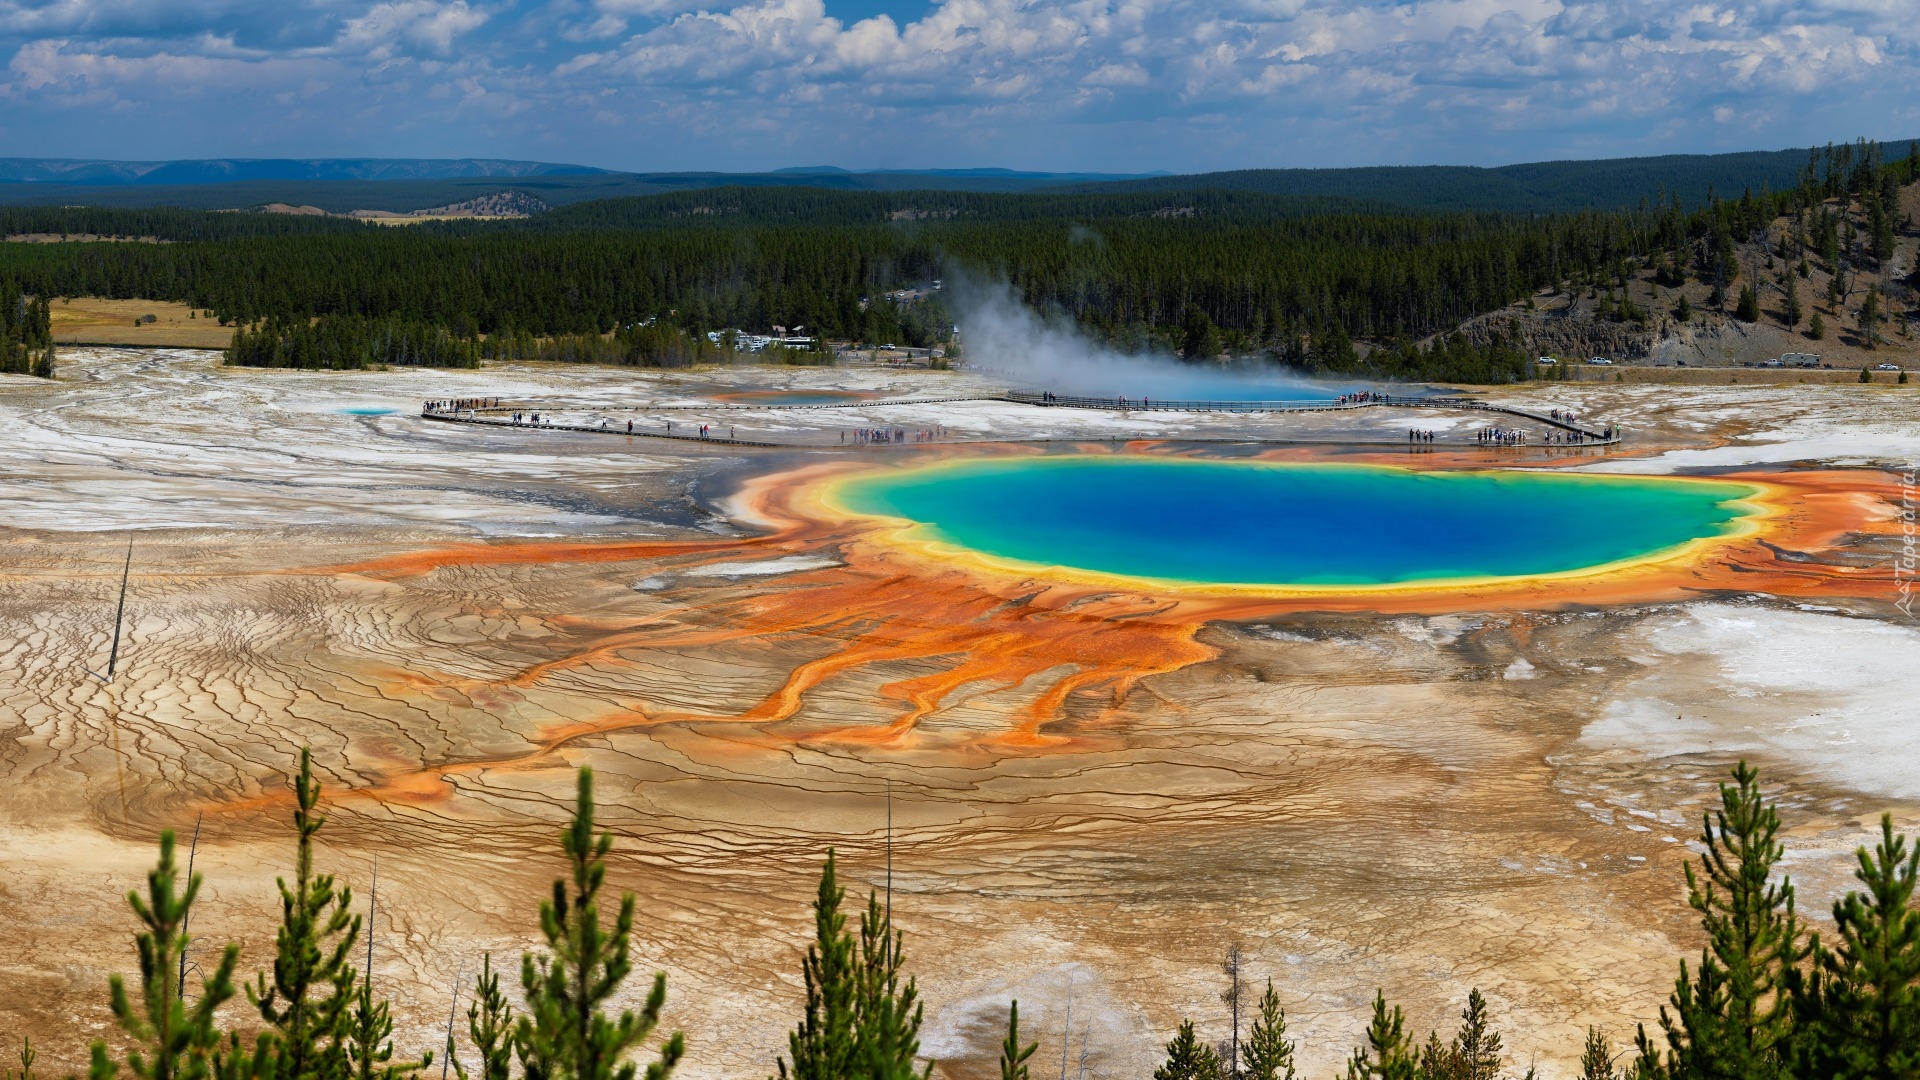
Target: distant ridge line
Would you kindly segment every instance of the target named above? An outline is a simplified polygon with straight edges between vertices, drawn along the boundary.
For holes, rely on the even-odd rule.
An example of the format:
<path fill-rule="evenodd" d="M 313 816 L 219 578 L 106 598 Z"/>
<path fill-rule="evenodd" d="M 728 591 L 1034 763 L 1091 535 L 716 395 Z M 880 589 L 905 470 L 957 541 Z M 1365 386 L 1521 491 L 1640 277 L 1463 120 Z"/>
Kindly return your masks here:
<path fill-rule="evenodd" d="M 1676 197 L 1689 209 L 1704 203 L 1710 191 L 1735 199 L 1746 189 L 1783 189 L 1795 185 L 1813 147 L 1776 150 L 1534 162 L 1503 165 L 1392 165 L 1326 168 L 1249 169 L 1180 175 L 1029 172 L 998 168 L 854 171 L 832 166 L 797 167 L 759 173 L 702 171 L 624 172 L 577 165 L 494 159 L 211 159 L 171 162 L 122 162 L 70 159 L 0 158 L 0 204 L 241 209 L 276 203 L 316 207 L 333 215 L 358 210 L 403 214 L 498 196 L 511 189 L 548 206 L 733 187 L 748 188 L 801 187 L 844 192 L 913 192 L 1103 194 L 1220 191 L 1279 196 L 1334 197 L 1409 210 L 1537 214 L 1623 209 Z M 1891 158 L 1915 140 L 1881 140 Z"/>
<path fill-rule="evenodd" d="M 120 161 L 108 159 L 0 158 L 0 183 L 38 184 L 43 183 L 89 186 L 156 186 L 233 183 L 257 180 L 280 181 L 389 181 L 547 176 L 611 175 L 608 170 L 579 165 L 487 158 L 435 159 L 389 158 L 223 158 L 158 161 Z"/>

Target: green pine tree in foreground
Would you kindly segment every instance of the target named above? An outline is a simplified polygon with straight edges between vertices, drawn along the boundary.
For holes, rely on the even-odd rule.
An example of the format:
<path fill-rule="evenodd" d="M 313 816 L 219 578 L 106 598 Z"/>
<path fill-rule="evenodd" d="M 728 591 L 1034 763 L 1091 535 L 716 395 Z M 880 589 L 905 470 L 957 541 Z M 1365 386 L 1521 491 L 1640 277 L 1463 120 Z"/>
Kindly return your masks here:
<path fill-rule="evenodd" d="M 1023 1048 L 1020 1044 L 1018 1003 L 1015 999 L 1010 1004 L 1010 1009 L 1007 1033 L 1001 1047 L 1000 1068 L 1000 1080 L 1029 1080 L 1029 1070 L 1026 1062 L 1037 1052 L 1038 1042 L 1030 1043 Z"/>
<path fill-rule="evenodd" d="M 1700 874 L 1687 866 L 1689 905 L 1699 912 L 1707 939 L 1696 971 L 1690 973 L 1684 961 L 1670 1001 L 1672 1011 L 1662 1008 L 1661 1023 L 1670 1045 L 1665 1067 L 1675 1080 L 1724 1077 L 1757 1080 L 1783 1076 L 1792 1016 L 1786 990 L 1787 975 L 1806 957 L 1808 945 L 1794 910 L 1794 891 L 1790 878 L 1771 879 L 1784 851 L 1777 838 L 1780 817 L 1759 790 L 1756 771 L 1742 761 L 1733 771 L 1733 783 L 1721 785 L 1721 808 L 1704 816 Z"/>
<path fill-rule="evenodd" d="M 914 1065 L 919 1043 L 905 1034 L 909 1028 L 908 1018 L 900 1012 L 895 998 L 888 997 L 878 1000 L 876 1008 L 866 1017 L 871 1026 L 870 1034 L 861 1041 L 860 1071 L 852 1075 L 872 1080 L 929 1080 L 933 1063 L 928 1063 L 924 1072 L 916 1072 Z"/>
<path fill-rule="evenodd" d="M 1241 1046 L 1242 1076 L 1247 1080 L 1295 1080 L 1294 1054 L 1296 1045 L 1287 1038 L 1286 1016 L 1269 977 L 1248 1039 Z"/>
<path fill-rule="evenodd" d="M 642 1012 L 622 1011 L 616 1019 L 604 1011 L 631 971 L 629 951 L 636 904 L 634 893 L 624 893 L 611 934 L 603 930 L 598 904 L 613 838 L 608 833 L 595 834 L 591 768 L 580 769 L 574 819 L 563 833 L 563 848 L 571 865 L 571 890 L 567 879 L 555 880 L 552 899 L 541 904 L 541 928 L 549 950 L 546 957 L 524 954 L 522 976 L 527 1009 L 515 1028 L 515 1042 L 525 1080 L 634 1080 L 638 1067 L 623 1058 L 653 1035 L 666 999 L 666 975 L 657 972 Z M 647 1080 L 665 1080 L 684 1054 L 684 1034 L 675 1031 L 662 1045 L 657 1059 L 646 1067 Z"/>
<path fill-rule="evenodd" d="M 1615 1058 L 1606 1036 L 1596 1027 L 1589 1026 L 1581 1060 L 1580 1080 L 1618 1080 L 1618 1074 L 1615 1070 Z"/>
<path fill-rule="evenodd" d="M 178 993 L 180 962 L 190 940 L 184 929 L 202 880 L 196 874 L 177 892 L 179 870 L 174 859 L 175 837 L 171 831 L 161 832 L 159 863 L 148 875 L 147 897 L 130 891 L 127 900 L 146 929 L 134 938 L 140 966 L 138 1006 L 130 996 L 124 978 L 117 973 L 109 978 L 112 1013 L 134 1045 L 125 1058 L 128 1070 L 136 1080 L 203 1080 L 216 1075 L 221 1039 L 215 1020 L 216 1010 L 237 992 L 232 977 L 240 953 L 236 945 L 228 944 L 212 976 L 204 980 L 199 1001 L 189 1007 Z M 120 1066 L 109 1057 L 104 1041 L 93 1042 L 90 1080 L 113 1080 Z M 23 1075 L 30 1070 L 33 1055 L 29 1047 L 22 1053 Z"/>
<path fill-rule="evenodd" d="M 868 907 L 862 922 L 860 946 L 860 978 L 856 1012 L 856 1035 L 867 1059 L 878 1062 L 888 1075 L 914 1076 L 919 1044 L 918 1035 L 925 1009 L 918 999 L 916 979 L 908 978 L 902 985 L 903 934 L 892 929 L 890 919 L 882 907 L 877 892 L 870 890 Z M 925 1075 L 930 1075 L 932 1063 L 927 1063 Z"/>
<path fill-rule="evenodd" d="M 856 1057 L 854 1032 L 856 993 L 854 942 L 845 927 L 846 919 L 840 910 L 845 891 L 837 884 L 835 854 L 830 849 L 815 899 L 815 942 L 809 947 L 802 964 L 806 995 L 803 1017 L 789 1037 L 789 1059 L 777 1059 L 779 1076 L 798 1080 L 832 1080 L 852 1074 Z"/>
<path fill-rule="evenodd" d="M 1406 1033 L 1402 1009 L 1397 1006 L 1389 1007 L 1382 992 L 1377 991 L 1367 1035 L 1367 1045 L 1354 1050 L 1347 1064 L 1347 1080 L 1415 1080 L 1418 1074 L 1415 1050 Z"/>
<path fill-rule="evenodd" d="M 282 911 L 271 984 L 263 971 L 248 989 L 248 997 L 277 1035 L 276 1080 L 334 1080 L 348 1072 L 346 1039 L 356 974 L 348 959 L 361 930 L 361 918 L 351 913 L 351 889 L 336 886 L 334 876 L 313 872 L 313 839 L 326 821 L 316 813 L 321 787 L 313 778 L 310 752 L 303 747 L 295 787 L 296 866 L 293 886 L 279 878 Z"/>
<path fill-rule="evenodd" d="M 841 911 L 845 890 L 838 884 L 835 858 L 831 850 L 822 872 L 815 903 L 815 938 L 801 965 L 807 995 L 802 1019 L 789 1037 L 789 1057 L 776 1060 L 779 1076 L 807 1080 L 840 1080 L 851 1076 L 923 1077 L 931 1073 L 931 1062 L 915 1073 L 923 1011 L 914 979 L 900 980 L 904 964 L 903 935 L 894 930 L 876 892 L 871 892 L 857 944 Z"/>
<path fill-rule="evenodd" d="M 1154 1080 L 1223 1080 L 1223 1065 L 1214 1049 L 1200 1042 L 1195 1033 L 1193 1020 L 1183 1020 L 1174 1038 L 1166 1045 L 1167 1061 L 1153 1073 Z"/>
<path fill-rule="evenodd" d="M 509 1080 L 513 1045 L 513 1021 L 512 1010 L 499 986 L 499 974 L 491 966 L 491 953 L 483 955 L 482 971 L 475 978 L 474 997 L 467 1010 L 468 1032 L 478 1056 L 476 1080 Z M 469 1075 L 454 1055 L 453 1039 L 449 1031 L 447 1054 L 461 1080 L 468 1080 Z"/>
<path fill-rule="evenodd" d="M 1442 1041 L 1437 1031 L 1431 1031 L 1426 1043 L 1416 1048 L 1406 1031 L 1401 1008 L 1387 1004 L 1383 993 L 1377 992 L 1365 1046 L 1355 1049 L 1348 1061 L 1347 1079 L 1388 1078 L 1395 1080 L 1498 1080 L 1501 1074 L 1503 1040 L 1492 1025 L 1489 1005 L 1478 988 L 1470 991 L 1460 1027 L 1449 1043 Z M 1269 1012 L 1278 1014 L 1278 1002 L 1269 987 L 1268 1001 L 1263 1001 L 1263 1023 L 1268 1023 Z M 1591 1055 L 1598 1032 L 1590 1031 L 1588 1050 Z M 1291 1075 L 1291 1045 L 1287 1047 L 1288 1068 L 1285 1075 Z M 1524 1080 L 1535 1080 L 1535 1072 L 1529 1068 Z M 1603 1080 L 1615 1080 L 1609 1071 Z"/>
<path fill-rule="evenodd" d="M 1502 1037 L 1492 1029 L 1486 999 L 1476 987 L 1470 993 L 1467 1005 L 1462 1014 L 1462 1025 L 1449 1047 L 1437 1054 L 1423 1056 L 1423 1071 L 1434 1080 L 1497 1080 L 1502 1062 Z"/>
<path fill-rule="evenodd" d="M 432 1055 L 429 1051 L 418 1061 L 393 1064 L 392 1027 L 389 1001 L 373 999 L 370 971 L 363 974 L 346 1027 L 346 1046 L 351 1080 L 401 1080 L 431 1064 Z"/>
<path fill-rule="evenodd" d="M 1859 850 L 1856 876 L 1866 887 L 1866 892 L 1851 892 L 1833 905 L 1837 942 L 1831 950 L 1815 939 L 1811 966 L 1792 980 L 1795 1021 L 1800 1029 L 1794 1075 L 1839 1080 L 1913 1080 L 1920 1077 L 1920 911 L 1914 907 L 1916 877 L 1920 875 L 1920 844 L 1909 851 L 1905 837 L 1893 834 L 1891 816 L 1882 815 L 1880 842 L 1873 851 Z"/>
<path fill-rule="evenodd" d="M 18 1057 L 20 1068 L 17 1073 L 10 1068 L 0 1071 L 0 1080 L 34 1080 L 33 1065 L 37 1055 L 33 1049 L 30 1037 L 23 1037 Z"/>

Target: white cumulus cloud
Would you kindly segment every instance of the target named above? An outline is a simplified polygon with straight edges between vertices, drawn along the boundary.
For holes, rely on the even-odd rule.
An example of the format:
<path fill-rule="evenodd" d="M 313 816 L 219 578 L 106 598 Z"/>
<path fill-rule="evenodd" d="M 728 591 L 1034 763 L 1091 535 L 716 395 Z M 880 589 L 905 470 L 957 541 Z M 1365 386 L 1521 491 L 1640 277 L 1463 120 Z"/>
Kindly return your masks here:
<path fill-rule="evenodd" d="M 79 137 L 66 112 L 110 96 L 127 126 L 99 125 L 98 136 L 144 138 L 206 107 L 194 86 L 259 87 L 226 103 L 230 124 L 297 153 L 300 139 L 366 140 L 369 117 L 387 117 L 392 138 L 443 152 L 548 157 L 635 168 L 762 168 L 772 164 L 991 164 L 1108 170 L 1418 161 L 1488 163 L 1549 157 L 1737 149 L 1920 132 L 1920 25 L 1911 0 L 948 0 L 902 14 L 843 20 L 831 0 L 304 0 L 266 6 L 231 0 L 0 0 L 0 50 L 12 56 L 0 87 L 13 109 L 3 125 L 18 153 L 56 153 Z M 274 134 L 291 116 L 308 125 Z"/>

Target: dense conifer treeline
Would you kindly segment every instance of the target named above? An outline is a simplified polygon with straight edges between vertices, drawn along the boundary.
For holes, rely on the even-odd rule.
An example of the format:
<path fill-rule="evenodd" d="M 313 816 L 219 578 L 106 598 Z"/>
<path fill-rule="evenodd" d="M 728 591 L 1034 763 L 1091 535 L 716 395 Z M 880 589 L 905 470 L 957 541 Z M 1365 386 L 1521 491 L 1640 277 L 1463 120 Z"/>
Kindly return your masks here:
<path fill-rule="evenodd" d="M 1780 818 L 1743 761 L 1702 823 L 1699 869 L 1686 868 L 1687 903 L 1699 914 L 1705 942 L 1694 965 L 1683 961 L 1654 1036 L 1642 1025 L 1630 1044 L 1590 1027 L 1581 1050 L 1580 1080 L 1913 1080 L 1920 1075 L 1920 854 L 1883 814 L 1878 844 L 1858 850 L 1857 889 L 1835 903 L 1833 939 L 1810 933 L 1795 911 L 1794 886 L 1781 871 Z M 402 1080 L 432 1063 L 433 1053 L 395 1062 L 389 1003 L 375 999 L 367 973 L 354 968 L 355 942 L 374 925 L 355 913 L 351 890 L 314 866 L 320 790 L 304 750 L 294 784 L 295 874 L 281 883 L 282 913 L 272 969 L 245 986 L 247 1009 L 260 1020 L 223 1030 L 222 1007 L 237 996 L 238 946 L 228 945 L 210 971 L 203 967 L 196 1001 L 186 995 L 186 927 L 201 884 L 197 874 L 182 882 L 172 833 L 164 833 L 146 896 L 129 896 L 140 922 L 138 986 L 112 975 L 109 996 L 134 1076 L 208 1080 Z M 668 993 L 665 973 L 655 973 L 639 1012 L 612 1009 L 631 971 L 630 951 L 638 910 L 634 893 L 624 893 L 610 927 L 600 913 L 612 837 L 596 830 L 591 770 L 582 769 L 573 820 L 561 833 L 567 871 L 538 912 L 545 951 L 521 957 L 522 1008 L 511 1005 L 489 955 L 468 991 L 464 1040 L 449 1029 L 440 1051 L 462 1080 L 638 1080 L 636 1056 L 655 1044 L 646 1080 L 667 1080 L 687 1050 L 682 1032 L 655 1040 Z M 887 905 L 871 890 L 855 931 L 843 909 L 845 894 L 830 850 L 813 907 L 813 937 L 800 964 L 805 991 L 785 1052 L 774 1057 L 780 1080 L 928 1080 L 933 1066 L 919 1054 L 924 1005 Z M 1423 1041 L 1381 991 L 1347 1061 L 1345 1080 L 1501 1080 L 1510 1054 L 1487 999 L 1475 988 L 1449 1041 L 1434 1031 Z M 1174 1035 L 1153 1080 L 1296 1080 L 1297 1041 L 1289 1035 L 1281 990 L 1269 979 L 1243 1041 L 1239 1021 L 1242 957 L 1229 946 L 1231 1035 L 1216 1048 L 1187 1018 Z M 1034 1045 L 1021 1043 L 1017 1002 L 1012 1002 L 1000 1060 L 1002 1080 L 1026 1080 Z M 94 1041 L 89 1080 L 114 1080 L 121 1066 L 105 1042 Z M 22 1080 L 31 1080 L 34 1051 L 29 1041 L 21 1050 Z"/>
<path fill-rule="evenodd" d="M 1873 143 L 1817 152 L 1794 189 L 1714 200 L 1690 213 L 1674 203 L 1626 212 L 1536 216 L 1388 212 L 1348 203 L 1232 192 L 988 195 L 947 192 L 848 193 L 802 188 L 717 189 L 581 204 L 521 222 L 452 222 L 389 229 L 336 220 L 178 211 L 18 210 L 0 212 L 14 229 L 158 235 L 172 244 L 5 244 L 0 269 L 34 296 L 95 296 L 183 301 L 237 325 L 344 317 L 446 327 L 456 338 L 603 335 L 654 319 L 697 335 L 712 329 L 803 325 L 825 337 L 921 345 L 946 338 L 947 312 L 883 299 L 885 291 L 961 274 L 1009 281 L 1030 304 L 1070 317 L 1088 332 L 1127 349 L 1180 349 L 1200 360 L 1217 347 L 1335 370 L 1448 378 L 1518 374 L 1511 350 L 1444 341 L 1416 350 L 1410 345 L 1562 282 L 1616 280 L 1634 266 L 1658 268 L 1669 280 L 1712 279 L 1719 297 L 1741 277 L 1734 251 L 1782 214 L 1794 215 L 1821 251 L 1838 245 L 1834 198 L 1866 207 L 1871 258 L 1884 261 L 1899 227 L 1898 188 L 1920 176 L 1920 147 L 1890 164 Z"/>
<path fill-rule="evenodd" d="M 0 373 L 26 375 L 51 379 L 55 373 L 55 349 L 51 337 L 50 304 L 46 298 L 28 295 L 14 282 L 0 279 Z"/>
<path fill-rule="evenodd" d="M 1177 327 L 1190 305 L 1224 328 L 1270 337 L 1277 331 L 1340 325 L 1353 337 L 1422 336 L 1504 304 L 1585 265 L 1597 266 L 1650 248 L 1657 223 L 1639 215 L 1520 220 L 1481 217 L 1342 214 L 1259 222 L 1173 217 L 1075 221 L 923 221 L 910 228 L 887 225 L 730 225 L 552 233 L 508 229 L 455 235 L 410 229 L 254 237 L 197 243 L 8 246 L 8 268 L 39 295 L 179 300 L 241 324 L 272 316 L 356 315 L 448 323 L 464 315 L 483 332 L 600 333 L 660 315 L 693 330 L 802 324 L 833 337 L 861 338 L 880 291 L 941 277 L 949 265 L 1009 279 L 1032 303 L 1060 309 L 1120 342 Z"/>
<path fill-rule="evenodd" d="M 54 207 L 0 207 L 0 235 L 28 234 L 62 236 L 144 237 L 164 241 L 196 241 L 223 240 L 272 235 L 372 232 L 383 227 L 348 218 L 266 213 L 205 211 L 169 207 L 119 208 L 88 206 L 62 206 Z"/>
<path fill-rule="evenodd" d="M 525 330 L 498 333 L 484 339 L 480 354 L 487 359 L 545 361 L 571 363 L 595 363 L 650 367 L 681 367 L 724 359 L 723 349 L 701 336 L 696 336 L 670 324 L 655 322 L 625 326 L 609 336 L 587 333 L 539 337 Z"/>
<path fill-rule="evenodd" d="M 444 326 L 396 318 L 374 319 L 351 315 L 336 315 L 313 321 L 274 316 L 255 328 L 238 327 L 226 355 L 226 363 L 241 366 L 335 370 L 363 369 L 388 365 L 478 368 L 481 354 L 477 342 L 455 338 Z"/>

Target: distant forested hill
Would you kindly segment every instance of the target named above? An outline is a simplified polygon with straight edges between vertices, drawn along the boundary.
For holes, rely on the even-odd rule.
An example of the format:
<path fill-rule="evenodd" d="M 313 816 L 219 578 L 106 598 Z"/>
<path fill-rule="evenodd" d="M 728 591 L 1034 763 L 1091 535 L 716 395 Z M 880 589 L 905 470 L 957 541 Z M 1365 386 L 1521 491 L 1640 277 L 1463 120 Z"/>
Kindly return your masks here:
<path fill-rule="evenodd" d="M 523 162 L 346 160 L 342 161 L 207 161 L 160 163 L 83 162 L 0 158 L 0 205 L 135 207 L 168 206 L 193 209 L 238 209 L 277 203 L 314 206 L 339 215 L 358 209 L 405 212 L 466 201 L 508 190 L 522 191 L 554 207 L 592 200 L 731 186 L 805 188 L 845 191 L 892 191 L 924 189 L 982 192 L 1018 192 L 1123 179 L 1110 174 L 1021 172 L 994 169 L 851 172 L 835 169 L 804 169 L 752 174 L 705 172 L 622 173 L 578 166 Z"/>
<path fill-rule="evenodd" d="M 667 186 L 620 173 L 502 177 L 465 177 L 395 180 L 254 179 L 230 182 L 175 185 L 110 185 L 55 182 L 0 182 L 0 206 L 81 206 L 123 208 L 169 207 L 200 210 L 245 209 L 276 203 L 316 206 L 331 213 L 344 214 L 360 209 L 403 213 L 466 201 L 507 191 L 522 191 L 553 207 L 588 200 L 661 193 L 686 186 L 711 187 L 711 182 Z"/>
<path fill-rule="evenodd" d="M 204 159 L 144 162 L 85 159 L 0 158 L 0 183 L 50 183 L 99 186 L 155 186 L 217 184 L 250 181 L 376 181 L 595 174 L 605 171 L 585 166 L 499 159 L 405 159 L 361 158 L 279 159 Z"/>
<path fill-rule="evenodd" d="M 1814 154 L 1823 157 L 1827 150 L 1794 149 L 1709 155 L 1686 155 L 1582 161 L 1543 162 L 1484 168 L 1461 166 L 1393 166 L 1334 169 L 1265 169 L 1165 177 L 1077 186 L 1068 190 L 1094 192 L 1139 192 L 1200 187 L 1300 196 L 1335 195 L 1371 202 L 1421 208 L 1532 213 L 1555 213 L 1586 209 L 1624 209 L 1677 196 L 1688 209 L 1703 205 L 1711 194 L 1737 199 L 1744 191 L 1783 190 L 1796 186 Z M 1888 145 L 1894 154 L 1905 148 L 1903 142 Z"/>

